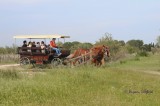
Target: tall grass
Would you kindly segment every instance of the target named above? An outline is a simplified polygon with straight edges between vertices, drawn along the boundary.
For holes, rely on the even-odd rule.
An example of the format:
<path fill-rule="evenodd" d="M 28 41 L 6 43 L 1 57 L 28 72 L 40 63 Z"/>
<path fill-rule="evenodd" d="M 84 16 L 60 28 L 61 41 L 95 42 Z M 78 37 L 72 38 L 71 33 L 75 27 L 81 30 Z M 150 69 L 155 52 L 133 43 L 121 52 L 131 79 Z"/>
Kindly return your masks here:
<path fill-rule="evenodd" d="M 43 71 L 39 72 L 39 70 L 34 70 L 34 72 L 30 70 L 26 70 L 19 72 L 15 70 L 6 70 L 6 74 L 3 69 L 0 72 L 0 105 L 3 106 L 159 106 L 160 104 L 159 100 L 160 96 L 160 89 L 159 91 L 160 85 L 160 77 L 157 75 L 152 75 L 139 71 L 144 68 L 148 69 L 148 67 L 143 67 L 147 65 L 146 64 L 153 68 L 154 67 L 159 68 L 160 62 L 156 63 L 159 59 L 159 55 L 148 57 L 139 57 L 139 60 L 135 59 L 125 60 L 127 62 L 120 64 L 122 63 L 115 63 L 110 64 L 105 67 L 99 67 L 87 66 L 72 68 L 51 69 L 47 69 Z M 136 71 L 132 71 L 135 67 Z M 153 66 L 151 65 L 156 64 Z"/>
<path fill-rule="evenodd" d="M 19 55 L 15 54 L 0 54 L 0 64 L 13 63 L 18 63 L 19 59 Z"/>
<path fill-rule="evenodd" d="M 124 70 L 126 69 L 127 70 L 142 71 L 160 71 L 160 54 L 151 55 L 150 53 L 150 56 L 146 57 L 142 57 L 138 56 L 130 58 L 131 59 L 124 59 L 119 61 L 121 62 L 116 62 L 112 64 L 109 65 L 112 67 L 116 67 L 114 68 L 118 67 L 116 68 Z"/>
<path fill-rule="evenodd" d="M 0 78 L 7 79 L 16 79 L 20 78 L 19 73 L 17 71 L 10 69 L 12 70 L 4 70 L 0 69 Z"/>

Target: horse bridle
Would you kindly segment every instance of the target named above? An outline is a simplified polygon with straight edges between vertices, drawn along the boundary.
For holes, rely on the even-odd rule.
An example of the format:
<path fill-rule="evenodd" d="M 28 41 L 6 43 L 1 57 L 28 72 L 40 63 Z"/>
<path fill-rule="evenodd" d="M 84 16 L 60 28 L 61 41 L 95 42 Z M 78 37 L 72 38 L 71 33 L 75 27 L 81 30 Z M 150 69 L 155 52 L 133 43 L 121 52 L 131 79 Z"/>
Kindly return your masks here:
<path fill-rule="evenodd" d="M 108 58 L 110 54 L 109 53 L 109 48 L 105 46 L 103 46 L 103 51 L 105 56 L 106 51 L 107 53 Z"/>

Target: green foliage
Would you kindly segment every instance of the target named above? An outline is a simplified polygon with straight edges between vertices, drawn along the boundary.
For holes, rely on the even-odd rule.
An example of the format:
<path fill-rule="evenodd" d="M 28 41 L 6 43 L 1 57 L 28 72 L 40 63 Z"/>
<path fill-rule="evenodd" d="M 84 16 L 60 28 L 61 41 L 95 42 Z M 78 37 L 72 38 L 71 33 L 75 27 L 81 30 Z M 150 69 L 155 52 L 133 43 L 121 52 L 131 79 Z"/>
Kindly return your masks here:
<path fill-rule="evenodd" d="M 125 42 L 123 40 L 119 40 L 121 41 L 118 41 L 120 46 L 125 46 Z"/>
<path fill-rule="evenodd" d="M 0 69 L 0 78 L 11 79 L 19 79 L 20 77 L 20 76 L 16 70 L 4 70 Z"/>
<path fill-rule="evenodd" d="M 139 55 L 136 56 L 132 59 L 135 61 L 140 61 L 140 59 Z"/>
<path fill-rule="evenodd" d="M 88 49 L 92 48 L 93 45 L 90 43 L 82 43 L 78 45 L 79 48 Z"/>
<path fill-rule="evenodd" d="M 100 43 L 112 41 L 113 40 L 112 35 L 111 33 L 106 32 L 103 37 L 100 38 L 99 41 L 95 42 L 98 43 L 100 42 Z"/>
<path fill-rule="evenodd" d="M 105 33 L 103 37 L 102 37 L 97 41 L 96 41 L 95 45 L 105 45 L 109 46 L 113 44 L 111 44 L 113 41 L 112 34 L 108 33 Z"/>
<path fill-rule="evenodd" d="M 71 50 L 72 52 L 79 48 L 88 49 L 90 49 L 93 45 L 93 44 L 86 42 L 87 43 L 82 43 L 75 41 L 73 42 L 67 42 L 63 44 L 63 47 Z"/>
<path fill-rule="evenodd" d="M 140 53 L 139 51 L 137 55 L 139 56 L 143 56 L 147 57 L 149 55 L 147 51 L 141 51 Z"/>
<path fill-rule="evenodd" d="M 72 42 L 73 45 L 77 45 L 81 44 L 81 42 L 75 41 Z"/>
<path fill-rule="evenodd" d="M 63 45 L 63 43 L 59 41 L 58 43 L 57 41 L 57 46 L 60 47 L 64 46 Z"/>
<path fill-rule="evenodd" d="M 78 49 L 78 48 L 89 49 L 93 46 L 92 45 L 91 43 L 78 43 L 80 44 L 76 44 L 71 47 L 71 50 L 72 52 Z"/>
<path fill-rule="evenodd" d="M 141 49 L 141 48 L 143 45 L 143 41 L 141 40 L 130 40 L 126 43 L 129 45 L 136 48 Z"/>
<path fill-rule="evenodd" d="M 113 56 L 114 56 L 120 51 L 123 46 L 125 46 L 125 42 L 121 40 L 122 41 L 115 40 L 112 38 L 112 34 L 108 33 L 105 33 L 103 37 L 98 40 L 100 41 L 96 41 L 96 44 L 94 45 L 104 45 L 108 46 L 110 50 L 110 54 Z"/>
<path fill-rule="evenodd" d="M 15 53 L 16 48 L 17 47 L 13 45 L 13 47 L 7 47 L 9 46 L 4 47 L 0 47 L 0 54 L 8 54 Z"/>
<path fill-rule="evenodd" d="M 130 46 L 131 45 L 126 45 L 126 47 L 128 51 L 129 54 L 130 52 L 130 54 L 138 52 L 140 50 L 136 47 Z"/>
<path fill-rule="evenodd" d="M 65 42 L 63 45 L 64 48 L 69 49 L 74 45 L 72 42 Z"/>
<path fill-rule="evenodd" d="M 147 44 L 143 44 L 143 41 L 141 40 L 129 40 L 126 44 L 128 45 L 126 46 L 128 51 L 130 54 L 133 53 L 137 53 L 141 56 L 147 56 L 147 51 L 150 52 L 152 47 L 154 47 L 154 43 Z"/>
<path fill-rule="evenodd" d="M 142 46 L 142 50 L 149 51 L 150 52 L 152 47 L 154 47 L 154 43 L 149 43 L 151 44 L 145 44 Z"/>
<path fill-rule="evenodd" d="M 124 64 L 128 61 L 123 60 L 120 60 L 120 64 Z"/>

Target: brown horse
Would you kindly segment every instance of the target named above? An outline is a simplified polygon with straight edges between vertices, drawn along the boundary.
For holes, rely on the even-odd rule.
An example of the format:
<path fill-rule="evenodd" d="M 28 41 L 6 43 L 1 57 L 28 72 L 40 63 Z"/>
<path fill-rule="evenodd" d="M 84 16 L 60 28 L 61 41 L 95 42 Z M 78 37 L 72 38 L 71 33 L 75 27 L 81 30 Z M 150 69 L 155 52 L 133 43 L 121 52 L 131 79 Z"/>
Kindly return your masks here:
<path fill-rule="evenodd" d="M 99 66 L 104 65 L 105 61 L 104 63 L 104 58 L 106 54 L 109 58 L 110 53 L 109 55 L 109 49 L 108 47 L 103 45 L 99 45 L 99 46 L 92 47 L 91 49 L 84 49 L 80 48 L 76 50 L 75 50 L 73 54 L 71 54 L 67 57 L 65 58 L 69 60 L 69 59 L 73 59 L 71 64 L 75 65 L 78 61 L 79 64 L 88 60 L 91 59 L 91 63 L 93 63 L 96 65 L 94 66 Z M 72 58 L 76 58 L 74 59 Z"/>
<path fill-rule="evenodd" d="M 104 65 L 105 61 L 104 60 L 105 55 L 107 55 L 109 57 L 110 56 L 109 49 L 107 46 L 101 45 L 100 46 L 96 46 L 92 48 L 91 47 L 92 53 L 92 58 L 91 63 L 94 63 L 96 65 L 94 66 L 99 66 Z"/>
<path fill-rule="evenodd" d="M 86 55 L 88 53 L 91 51 L 89 49 L 82 49 L 82 48 L 80 48 L 74 51 L 74 53 L 69 55 L 68 57 L 66 57 L 67 59 L 73 59 L 73 58 L 76 58 L 74 59 L 72 64 L 75 65 L 77 63 L 77 60 L 79 64 L 82 63 L 83 61 L 86 61 L 87 59 L 89 59 L 89 55 Z M 86 56 L 84 56 L 85 54 Z M 83 56 L 84 56 L 84 57 Z"/>

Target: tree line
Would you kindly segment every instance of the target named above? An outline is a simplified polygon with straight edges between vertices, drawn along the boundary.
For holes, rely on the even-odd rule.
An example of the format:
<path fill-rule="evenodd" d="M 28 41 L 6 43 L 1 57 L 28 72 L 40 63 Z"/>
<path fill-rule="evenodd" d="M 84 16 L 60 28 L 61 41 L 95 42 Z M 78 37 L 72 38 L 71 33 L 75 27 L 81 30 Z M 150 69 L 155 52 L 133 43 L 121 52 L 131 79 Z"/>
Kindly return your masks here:
<path fill-rule="evenodd" d="M 126 42 L 122 40 L 116 40 L 112 38 L 112 34 L 108 33 L 105 33 L 103 37 L 102 37 L 98 40 L 97 40 L 95 44 L 90 43 L 88 42 L 82 43 L 77 41 L 69 42 L 64 42 L 66 43 L 59 42 L 57 43 L 58 45 L 63 47 L 63 48 L 71 50 L 72 52 L 77 49 L 80 48 L 90 49 L 92 46 L 97 45 L 105 45 L 109 46 L 110 50 L 112 56 L 125 54 L 129 53 L 130 54 L 137 53 L 142 54 L 140 53 L 144 53 L 144 55 L 147 55 L 147 52 L 151 52 L 152 50 L 152 48 L 160 48 L 160 36 L 156 38 L 158 39 L 157 40 L 156 44 L 152 43 L 146 44 L 144 44 L 143 40 L 139 40 L 139 39 L 137 40 L 133 39 Z M 0 54 L 8 54 L 15 53 L 16 49 L 16 46 L 13 45 L 12 47 L 7 47 L 9 46 L 4 47 L 0 47 Z"/>

